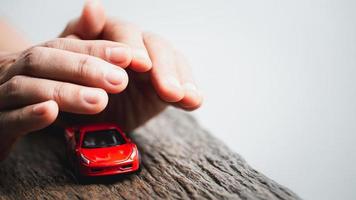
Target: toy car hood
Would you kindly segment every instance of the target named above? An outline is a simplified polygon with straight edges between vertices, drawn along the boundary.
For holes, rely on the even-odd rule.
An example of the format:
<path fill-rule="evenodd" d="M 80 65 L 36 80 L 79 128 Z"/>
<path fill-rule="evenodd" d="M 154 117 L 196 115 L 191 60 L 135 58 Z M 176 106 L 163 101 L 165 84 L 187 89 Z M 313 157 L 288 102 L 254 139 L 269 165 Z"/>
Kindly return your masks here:
<path fill-rule="evenodd" d="M 82 150 L 82 154 L 93 163 L 103 163 L 101 164 L 107 163 L 109 164 L 115 162 L 115 163 L 124 161 L 128 159 L 132 153 L 133 145 L 129 143 L 125 144 L 112 147 L 96 148 L 90 149 L 92 148 L 83 148 Z"/>

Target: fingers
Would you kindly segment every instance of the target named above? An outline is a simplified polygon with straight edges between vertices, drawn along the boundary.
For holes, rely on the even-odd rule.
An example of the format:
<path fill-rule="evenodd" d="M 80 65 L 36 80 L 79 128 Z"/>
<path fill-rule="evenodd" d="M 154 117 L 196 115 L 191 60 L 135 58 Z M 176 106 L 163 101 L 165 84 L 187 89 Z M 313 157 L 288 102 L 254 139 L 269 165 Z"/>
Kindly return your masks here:
<path fill-rule="evenodd" d="M 17 139 L 19 137 L 26 133 L 30 132 L 44 128 L 48 126 L 54 122 L 58 114 L 58 105 L 53 101 L 47 101 L 39 103 L 14 110 L 2 112 L 0 112 L 0 137 L 2 138 L 0 142 L 0 160 L 3 160 L 8 153 L 11 147 Z"/>
<path fill-rule="evenodd" d="M 129 45 L 132 49 L 132 55 L 133 57 L 131 63 L 130 68 L 138 72 L 145 72 L 151 69 L 152 63 L 150 59 L 147 51 L 142 37 L 142 33 L 139 28 L 132 24 L 119 20 L 108 19 L 104 27 L 103 34 L 104 39 L 110 40 L 122 43 Z"/>
<path fill-rule="evenodd" d="M 100 58 L 107 61 L 124 68 L 128 66 L 131 62 L 132 58 L 132 53 L 130 47 L 124 44 L 116 42 L 100 40 L 94 40 L 88 41 L 73 39 L 74 35 L 70 35 L 69 38 L 60 38 L 49 41 L 38 46 L 40 46 L 64 50 L 78 53 L 85 54 Z"/>
<path fill-rule="evenodd" d="M 12 77 L 18 75 L 25 75 L 34 77 L 50 79 L 74 83 L 87 86 L 101 88 L 110 93 L 117 93 L 123 91 L 126 87 L 128 83 L 128 77 L 125 70 L 95 57 L 62 50 L 43 47 L 35 47 L 26 52 L 7 72 L 7 74 L 2 78 L 0 78 L 0 82 L 3 83 Z"/>
<path fill-rule="evenodd" d="M 100 34 L 105 39 L 124 43 L 134 48 L 132 52 L 133 52 L 133 58 L 130 66 L 134 70 L 138 72 L 145 72 L 149 70 L 153 66 L 150 60 L 146 49 L 142 39 L 142 32 L 135 26 L 129 23 L 117 20 L 110 19 L 106 19 L 104 8 L 100 2 L 96 0 L 95 1 L 91 0 L 93 1 L 88 1 L 84 7 L 82 14 L 79 18 L 72 21 L 68 24 L 64 31 L 60 36 L 61 37 L 77 38 L 76 35 L 83 39 L 96 39 Z"/>
<path fill-rule="evenodd" d="M 171 102 L 177 102 L 181 100 L 184 96 L 184 92 L 179 79 L 175 64 L 174 55 L 168 42 L 164 41 L 155 35 L 149 33 L 145 33 L 144 38 L 145 43 L 152 61 L 153 65 L 151 76 L 152 83 L 158 94 L 164 101 Z"/>
<path fill-rule="evenodd" d="M 9 111 L 1 112 L 0 115 L 0 127 L 7 129 L 11 134 L 16 133 L 18 134 L 30 132 L 44 128 L 54 122 L 58 114 L 59 109 L 57 103 L 54 101 L 51 100 L 31 105 L 21 108 Z"/>
<path fill-rule="evenodd" d="M 108 98 L 107 94 L 104 90 L 97 88 L 92 88 L 69 83 L 24 76 L 16 76 L 0 86 L 0 108 L 1 110 L 18 108 L 24 106 L 50 100 L 56 101 L 61 111 L 70 112 L 80 114 L 95 114 L 101 112 L 106 106 L 108 102 Z"/>
<path fill-rule="evenodd" d="M 187 110 L 193 110 L 199 107 L 202 102 L 202 96 L 196 87 L 192 77 L 192 74 L 189 66 L 186 60 L 181 54 L 177 53 L 169 43 L 153 33 L 144 33 L 143 36 L 146 46 L 153 64 L 151 75 L 151 80 L 153 85 L 161 99 L 167 102 L 171 102 L 174 105 L 178 106 Z"/>
<path fill-rule="evenodd" d="M 61 37 L 65 37 L 72 34 L 79 36 L 82 39 L 95 39 L 99 36 L 102 31 L 105 24 L 106 18 L 105 11 L 103 5 L 97 0 L 88 0 L 84 6 L 81 16 L 77 19 L 74 20 L 69 23 L 63 32 L 60 36 Z"/>

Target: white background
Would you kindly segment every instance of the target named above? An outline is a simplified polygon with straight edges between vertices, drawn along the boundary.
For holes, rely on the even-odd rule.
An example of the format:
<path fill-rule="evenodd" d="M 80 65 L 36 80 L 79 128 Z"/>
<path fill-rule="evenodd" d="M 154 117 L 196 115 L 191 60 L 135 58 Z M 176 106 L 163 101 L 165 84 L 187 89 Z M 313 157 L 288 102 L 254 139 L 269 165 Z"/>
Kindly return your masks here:
<path fill-rule="evenodd" d="M 156 0 L 147 1 L 129 0 L 113 0 L 103 2 L 110 15 L 118 16 L 136 23 L 149 30 L 157 32 L 168 38 L 187 55 L 193 67 L 198 82 L 205 94 L 206 101 L 202 109 L 194 113 L 205 127 L 243 156 L 252 166 L 278 182 L 288 187 L 305 199 L 356 199 L 356 80 L 356 0 L 278 0 L 222 1 L 214 0 L 178 1 Z M 0 4 L 1 15 L 6 16 L 35 42 L 51 39 L 59 33 L 69 19 L 79 15 L 83 1 L 64 0 L 60 1 L 21 0 L 17 1 L 2 0 Z"/>

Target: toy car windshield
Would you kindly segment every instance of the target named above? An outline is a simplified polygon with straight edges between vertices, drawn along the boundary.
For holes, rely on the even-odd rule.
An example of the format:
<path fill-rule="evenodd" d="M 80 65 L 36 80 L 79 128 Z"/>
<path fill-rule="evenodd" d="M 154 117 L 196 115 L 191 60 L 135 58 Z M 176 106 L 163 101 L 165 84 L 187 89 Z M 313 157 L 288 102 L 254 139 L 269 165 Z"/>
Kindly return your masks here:
<path fill-rule="evenodd" d="M 125 140 L 117 130 L 113 129 L 108 129 L 110 130 L 89 131 L 85 133 L 82 144 L 82 148 L 99 148 L 116 146 L 119 145 L 124 144 L 127 142 Z"/>

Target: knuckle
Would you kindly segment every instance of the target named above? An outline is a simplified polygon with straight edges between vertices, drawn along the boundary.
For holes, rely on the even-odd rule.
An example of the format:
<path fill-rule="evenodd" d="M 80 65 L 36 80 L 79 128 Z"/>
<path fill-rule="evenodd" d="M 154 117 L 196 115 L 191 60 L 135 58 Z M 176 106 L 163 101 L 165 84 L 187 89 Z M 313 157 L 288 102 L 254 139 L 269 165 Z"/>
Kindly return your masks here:
<path fill-rule="evenodd" d="M 21 83 L 23 80 L 23 76 L 18 75 L 13 77 L 2 86 L 3 88 L 3 92 L 8 96 L 16 96 L 17 92 L 18 92 L 20 87 L 21 87 Z"/>
<path fill-rule="evenodd" d="M 62 38 L 58 38 L 51 40 L 44 43 L 43 45 L 44 47 L 53 48 L 60 49 L 64 49 L 64 48 L 66 45 L 66 39 Z"/>
<path fill-rule="evenodd" d="M 95 44 L 89 45 L 87 46 L 86 49 L 88 55 L 93 56 L 97 55 L 98 53 L 98 48 L 97 50 L 96 45 L 98 45 L 98 43 L 93 43 Z"/>
<path fill-rule="evenodd" d="M 130 36 L 133 33 L 141 32 L 141 28 L 136 24 L 129 22 L 128 22 L 124 20 L 116 19 L 117 18 L 113 19 L 111 23 L 112 25 L 112 29 L 117 31 L 118 29 L 120 33 L 130 33 Z"/>
<path fill-rule="evenodd" d="M 23 62 L 24 64 L 21 70 L 23 74 L 32 74 L 37 66 L 40 64 L 41 60 L 44 55 L 44 51 L 42 47 L 36 46 L 37 47 L 33 47 L 25 51 L 23 55 Z"/>
<path fill-rule="evenodd" d="M 169 41 L 163 37 L 155 33 L 147 31 L 148 32 L 143 32 L 142 35 L 143 33 L 143 38 L 145 42 L 154 43 L 158 44 L 159 45 L 165 46 L 165 48 L 167 48 L 174 49 L 174 48 L 170 41 Z"/>
<path fill-rule="evenodd" d="M 0 107 L 3 108 L 7 107 L 12 104 L 11 103 L 9 100 L 13 99 L 17 99 L 20 95 L 21 97 L 21 89 L 23 80 L 22 78 L 24 77 L 20 76 L 15 76 L 0 86 Z"/>
<path fill-rule="evenodd" d="M 11 55 L 0 60 L 0 84 L 2 84 L 4 83 L 14 75 L 14 71 L 16 71 L 18 64 L 18 59 L 19 61 L 18 55 L 19 57 L 19 53 L 17 53 L 12 55 Z"/>
<path fill-rule="evenodd" d="M 58 103 L 58 104 L 62 104 L 64 102 L 65 96 L 66 87 L 67 87 L 66 83 L 59 83 L 61 84 L 57 84 L 53 89 L 52 94 L 52 99 Z"/>
<path fill-rule="evenodd" d="M 95 62 L 95 58 L 90 56 L 84 56 L 82 57 L 81 57 L 78 63 L 78 65 L 76 69 L 76 73 L 78 77 L 82 79 L 90 77 L 95 75 L 96 74 L 95 70 L 96 68 L 94 64 Z"/>

